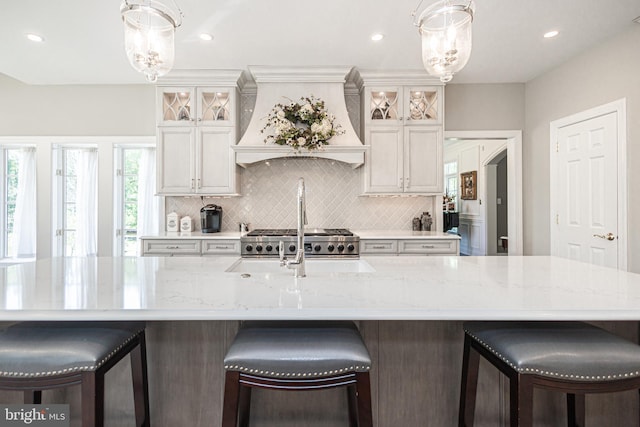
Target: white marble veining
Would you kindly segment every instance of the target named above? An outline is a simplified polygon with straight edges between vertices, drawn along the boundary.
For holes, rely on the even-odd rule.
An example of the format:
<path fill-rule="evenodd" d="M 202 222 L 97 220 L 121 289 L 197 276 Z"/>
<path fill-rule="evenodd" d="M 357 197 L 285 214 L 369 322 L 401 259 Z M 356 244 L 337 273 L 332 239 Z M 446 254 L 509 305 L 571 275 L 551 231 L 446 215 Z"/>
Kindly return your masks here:
<path fill-rule="evenodd" d="M 257 272 L 247 277 L 235 272 L 224 272 L 238 259 L 234 257 L 134 258 L 65 258 L 47 259 L 1 268 L 0 320 L 114 320 L 135 319 L 158 320 L 301 319 L 422 319 L 426 320 L 519 319 L 640 320 L 640 275 L 553 257 L 361 257 L 376 271 L 359 273 L 318 271 L 305 278 L 294 278 L 292 274 Z"/>

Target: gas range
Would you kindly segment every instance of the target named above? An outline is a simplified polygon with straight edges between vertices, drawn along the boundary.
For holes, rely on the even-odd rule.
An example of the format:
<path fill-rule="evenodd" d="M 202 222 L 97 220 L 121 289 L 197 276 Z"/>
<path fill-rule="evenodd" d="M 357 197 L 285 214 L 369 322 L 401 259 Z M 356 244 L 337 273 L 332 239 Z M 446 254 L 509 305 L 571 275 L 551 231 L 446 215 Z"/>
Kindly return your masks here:
<path fill-rule="evenodd" d="M 346 229 L 334 229 L 313 228 L 305 230 L 304 243 L 306 257 L 359 258 L 359 237 Z M 297 229 L 256 229 L 241 237 L 241 256 L 250 258 L 261 257 L 279 257 L 278 250 L 280 240 L 284 243 L 285 255 L 295 255 L 297 248 Z"/>

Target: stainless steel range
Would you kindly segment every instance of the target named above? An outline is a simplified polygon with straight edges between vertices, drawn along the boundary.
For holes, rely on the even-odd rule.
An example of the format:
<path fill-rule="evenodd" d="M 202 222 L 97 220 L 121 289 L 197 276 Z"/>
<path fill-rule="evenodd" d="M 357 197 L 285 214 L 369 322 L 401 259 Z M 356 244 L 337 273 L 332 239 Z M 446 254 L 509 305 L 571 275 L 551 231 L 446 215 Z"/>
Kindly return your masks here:
<path fill-rule="evenodd" d="M 346 229 L 306 229 L 304 233 L 304 251 L 306 257 L 326 257 L 359 258 L 359 237 Z M 241 257 L 278 257 L 279 242 L 284 242 L 284 249 L 285 255 L 295 255 L 297 250 L 297 229 L 256 229 L 241 237 Z"/>

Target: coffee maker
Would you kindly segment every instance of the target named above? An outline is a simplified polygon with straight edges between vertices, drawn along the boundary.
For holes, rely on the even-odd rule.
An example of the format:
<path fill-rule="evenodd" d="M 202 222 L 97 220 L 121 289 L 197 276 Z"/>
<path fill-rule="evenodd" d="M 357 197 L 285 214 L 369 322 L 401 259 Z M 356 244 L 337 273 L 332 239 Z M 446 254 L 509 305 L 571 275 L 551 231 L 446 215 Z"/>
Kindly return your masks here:
<path fill-rule="evenodd" d="M 210 205 L 203 206 L 200 211 L 201 221 L 201 229 L 202 233 L 213 233 L 220 232 L 222 219 L 222 207 L 212 204 L 208 204 Z"/>

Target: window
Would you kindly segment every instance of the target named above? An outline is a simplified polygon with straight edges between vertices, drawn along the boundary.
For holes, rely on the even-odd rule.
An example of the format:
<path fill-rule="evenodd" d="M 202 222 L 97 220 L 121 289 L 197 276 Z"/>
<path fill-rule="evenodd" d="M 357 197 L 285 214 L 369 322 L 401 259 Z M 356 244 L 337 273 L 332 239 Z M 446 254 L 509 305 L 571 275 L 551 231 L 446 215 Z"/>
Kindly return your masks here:
<path fill-rule="evenodd" d="M 457 161 L 452 162 L 444 163 L 445 187 L 445 196 L 448 196 L 449 200 L 453 200 L 453 210 L 457 212 L 458 200 L 458 180 Z M 445 207 L 446 210 L 451 210 L 450 207 Z"/>
<path fill-rule="evenodd" d="M 2 207 L 0 214 L 2 229 L 2 237 L 0 243 L 1 258 L 35 258 L 36 246 L 36 233 L 35 229 L 36 217 L 36 180 L 35 147 L 0 147 L 0 157 L 2 184 L 0 191 L 1 198 L 0 203 Z"/>
<path fill-rule="evenodd" d="M 55 167 L 54 206 L 53 218 L 56 237 L 54 247 L 53 254 L 57 256 L 86 256 L 97 255 L 97 219 L 98 215 L 97 196 L 98 190 L 97 181 L 98 177 L 97 170 L 97 148 L 93 147 L 71 146 L 55 146 L 53 159 Z"/>
<path fill-rule="evenodd" d="M 159 208 L 159 197 L 154 195 L 156 191 L 155 152 L 155 147 L 122 145 L 115 148 L 115 162 L 114 206 L 115 232 L 114 255 L 134 256 L 139 254 L 139 247 L 138 238 L 143 235 L 156 234 L 158 230 Z"/>

